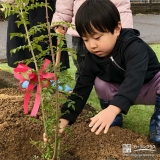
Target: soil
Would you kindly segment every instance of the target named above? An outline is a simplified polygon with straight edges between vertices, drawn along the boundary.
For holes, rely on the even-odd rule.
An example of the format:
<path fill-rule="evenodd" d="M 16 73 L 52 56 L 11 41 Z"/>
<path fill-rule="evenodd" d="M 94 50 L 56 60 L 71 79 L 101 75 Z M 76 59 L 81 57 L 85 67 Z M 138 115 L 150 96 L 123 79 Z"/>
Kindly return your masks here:
<path fill-rule="evenodd" d="M 134 147 L 142 145 L 144 146 L 151 145 L 148 147 L 153 147 L 154 144 L 150 143 L 145 135 L 141 135 L 137 133 L 125 128 L 115 127 L 110 128 L 107 134 L 101 134 L 97 136 L 91 132 L 88 126 L 91 118 L 96 111 L 92 106 L 86 105 L 84 110 L 78 118 L 75 124 L 70 127 L 72 130 L 71 134 L 66 132 L 61 135 L 62 137 L 61 143 L 62 149 L 62 155 L 61 160 L 124 160 L 147 159 L 160 160 L 159 149 L 156 145 L 156 152 L 147 151 L 143 151 L 143 155 L 139 150 L 138 152 L 134 151 Z M 31 139 L 36 140 L 42 140 L 43 127 L 42 123 L 37 123 L 30 120 L 30 116 L 23 113 L 23 98 L 24 94 L 17 88 L 17 81 L 13 77 L 13 75 L 4 72 L 2 77 L 2 72 L 0 72 L 0 82 L 1 86 L 0 93 L 0 153 L 0 160 L 32 160 L 35 155 L 40 155 L 40 154 L 36 147 L 30 144 Z M 123 152 L 124 147 L 130 147 L 126 144 L 131 144 L 131 148 L 132 152 L 129 156 L 127 152 L 125 156 Z M 14 88 L 9 85 L 9 88 L 7 88 L 6 82 L 11 82 L 12 77 L 12 82 L 16 87 Z M 41 120 L 41 116 L 40 112 L 36 118 L 34 119 Z M 33 104 L 33 99 L 31 99 L 30 108 Z M 6 87 L 2 88 L 3 84 Z M 9 76 L 5 76 L 6 73 Z"/>

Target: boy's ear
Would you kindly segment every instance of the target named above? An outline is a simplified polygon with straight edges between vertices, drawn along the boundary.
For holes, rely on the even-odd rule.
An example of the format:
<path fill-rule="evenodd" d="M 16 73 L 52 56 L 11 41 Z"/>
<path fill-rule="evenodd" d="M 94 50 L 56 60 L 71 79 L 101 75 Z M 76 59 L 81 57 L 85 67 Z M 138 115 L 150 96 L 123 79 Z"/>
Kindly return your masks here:
<path fill-rule="evenodd" d="M 115 29 L 115 33 L 118 34 L 119 37 L 120 32 L 122 27 L 121 22 L 118 22 L 118 24 L 116 28 Z"/>

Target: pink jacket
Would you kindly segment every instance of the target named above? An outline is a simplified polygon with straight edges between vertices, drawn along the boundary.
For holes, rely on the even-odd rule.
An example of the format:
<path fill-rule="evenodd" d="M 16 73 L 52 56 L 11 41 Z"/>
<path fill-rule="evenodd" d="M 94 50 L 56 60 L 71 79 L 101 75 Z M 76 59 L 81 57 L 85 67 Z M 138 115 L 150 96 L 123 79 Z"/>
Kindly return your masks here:
<path fill-rule="evenodd" d="M 52 21 L 53 22 L 69 22 L 73 24 L 75 24 L 75 15 L 78 9 L 85 0 L 57 0 L 56 3 L 56 10 L 53 16 Z M 124 28 L 133 28 L 133 25 L 132 12 L 130 8 L 130 0 L 111 0 L 116 6 L 120 13 L 121 21 L 123 29 Z M 68 28 L 67 33 L 68 34 L 72 36 L 79 36 L 76 30 L 71 29 L 73 28 Z M 52 25 L 53 27 L 55 26 L 53 25 Z"/>

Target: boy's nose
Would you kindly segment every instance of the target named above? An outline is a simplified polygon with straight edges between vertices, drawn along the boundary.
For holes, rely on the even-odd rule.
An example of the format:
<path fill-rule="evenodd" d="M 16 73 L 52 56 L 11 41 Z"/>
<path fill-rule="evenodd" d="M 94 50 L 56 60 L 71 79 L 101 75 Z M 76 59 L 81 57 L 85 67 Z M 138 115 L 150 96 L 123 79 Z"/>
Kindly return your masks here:
<path fill-rule="evenodd" d="M 90 42 L 89 45 L 91 49 L 93 49 L 97 47 L 96 43 L 92 42 Z"/>

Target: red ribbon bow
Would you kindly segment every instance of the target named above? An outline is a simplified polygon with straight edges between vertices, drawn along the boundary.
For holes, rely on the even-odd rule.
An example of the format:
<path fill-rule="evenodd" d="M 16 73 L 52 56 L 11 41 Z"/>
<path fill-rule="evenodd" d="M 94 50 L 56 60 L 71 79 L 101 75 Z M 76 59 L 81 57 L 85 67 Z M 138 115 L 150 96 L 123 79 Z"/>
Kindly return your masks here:
<path fill-rule="evenodd" d="M 29 80 L 29 83 L 27 89 L 26 87 L 26 92 L 24 98 L 24 113 L 27 114 L 28 112 L 28 104 L 30 99 L 31 93 L 33 90 L 35 86 L 36 83 L 37 86 L 36 96 L 35 100 L 34 105 L 33 107 L 30 115 L 32 116 L 36 116 L 39 109 L 40 103 L 40 97 L 41 99 L 40 90 L 40 85 L 37 85 L 38 83 L 38 75 L 39 73 L 40 77 L 40 80 L 42 88 L 43 87 L 47 87 L 49 84 L 51 79 L 53 79 L 55 75 L 53 74 L 55 73 L 49 73 L 45 72 L 45 71 L 50 63 L 51 62 L 47 59 L 45 59 L 43 65 L 42 63 L 42 68 L 39 70 L 38 74 L 36 74 L 31 68 L 21 63 L 19 63 L 17 67 L 14 70 L 14 77 L 18 79 L 19 81 L 19 88 L 22 90 L 21 84 L 26 80 Z M 28 78 L 24 78 L 27 74 Z M 23 75 L 24 73 L 24 77 Z"/>

